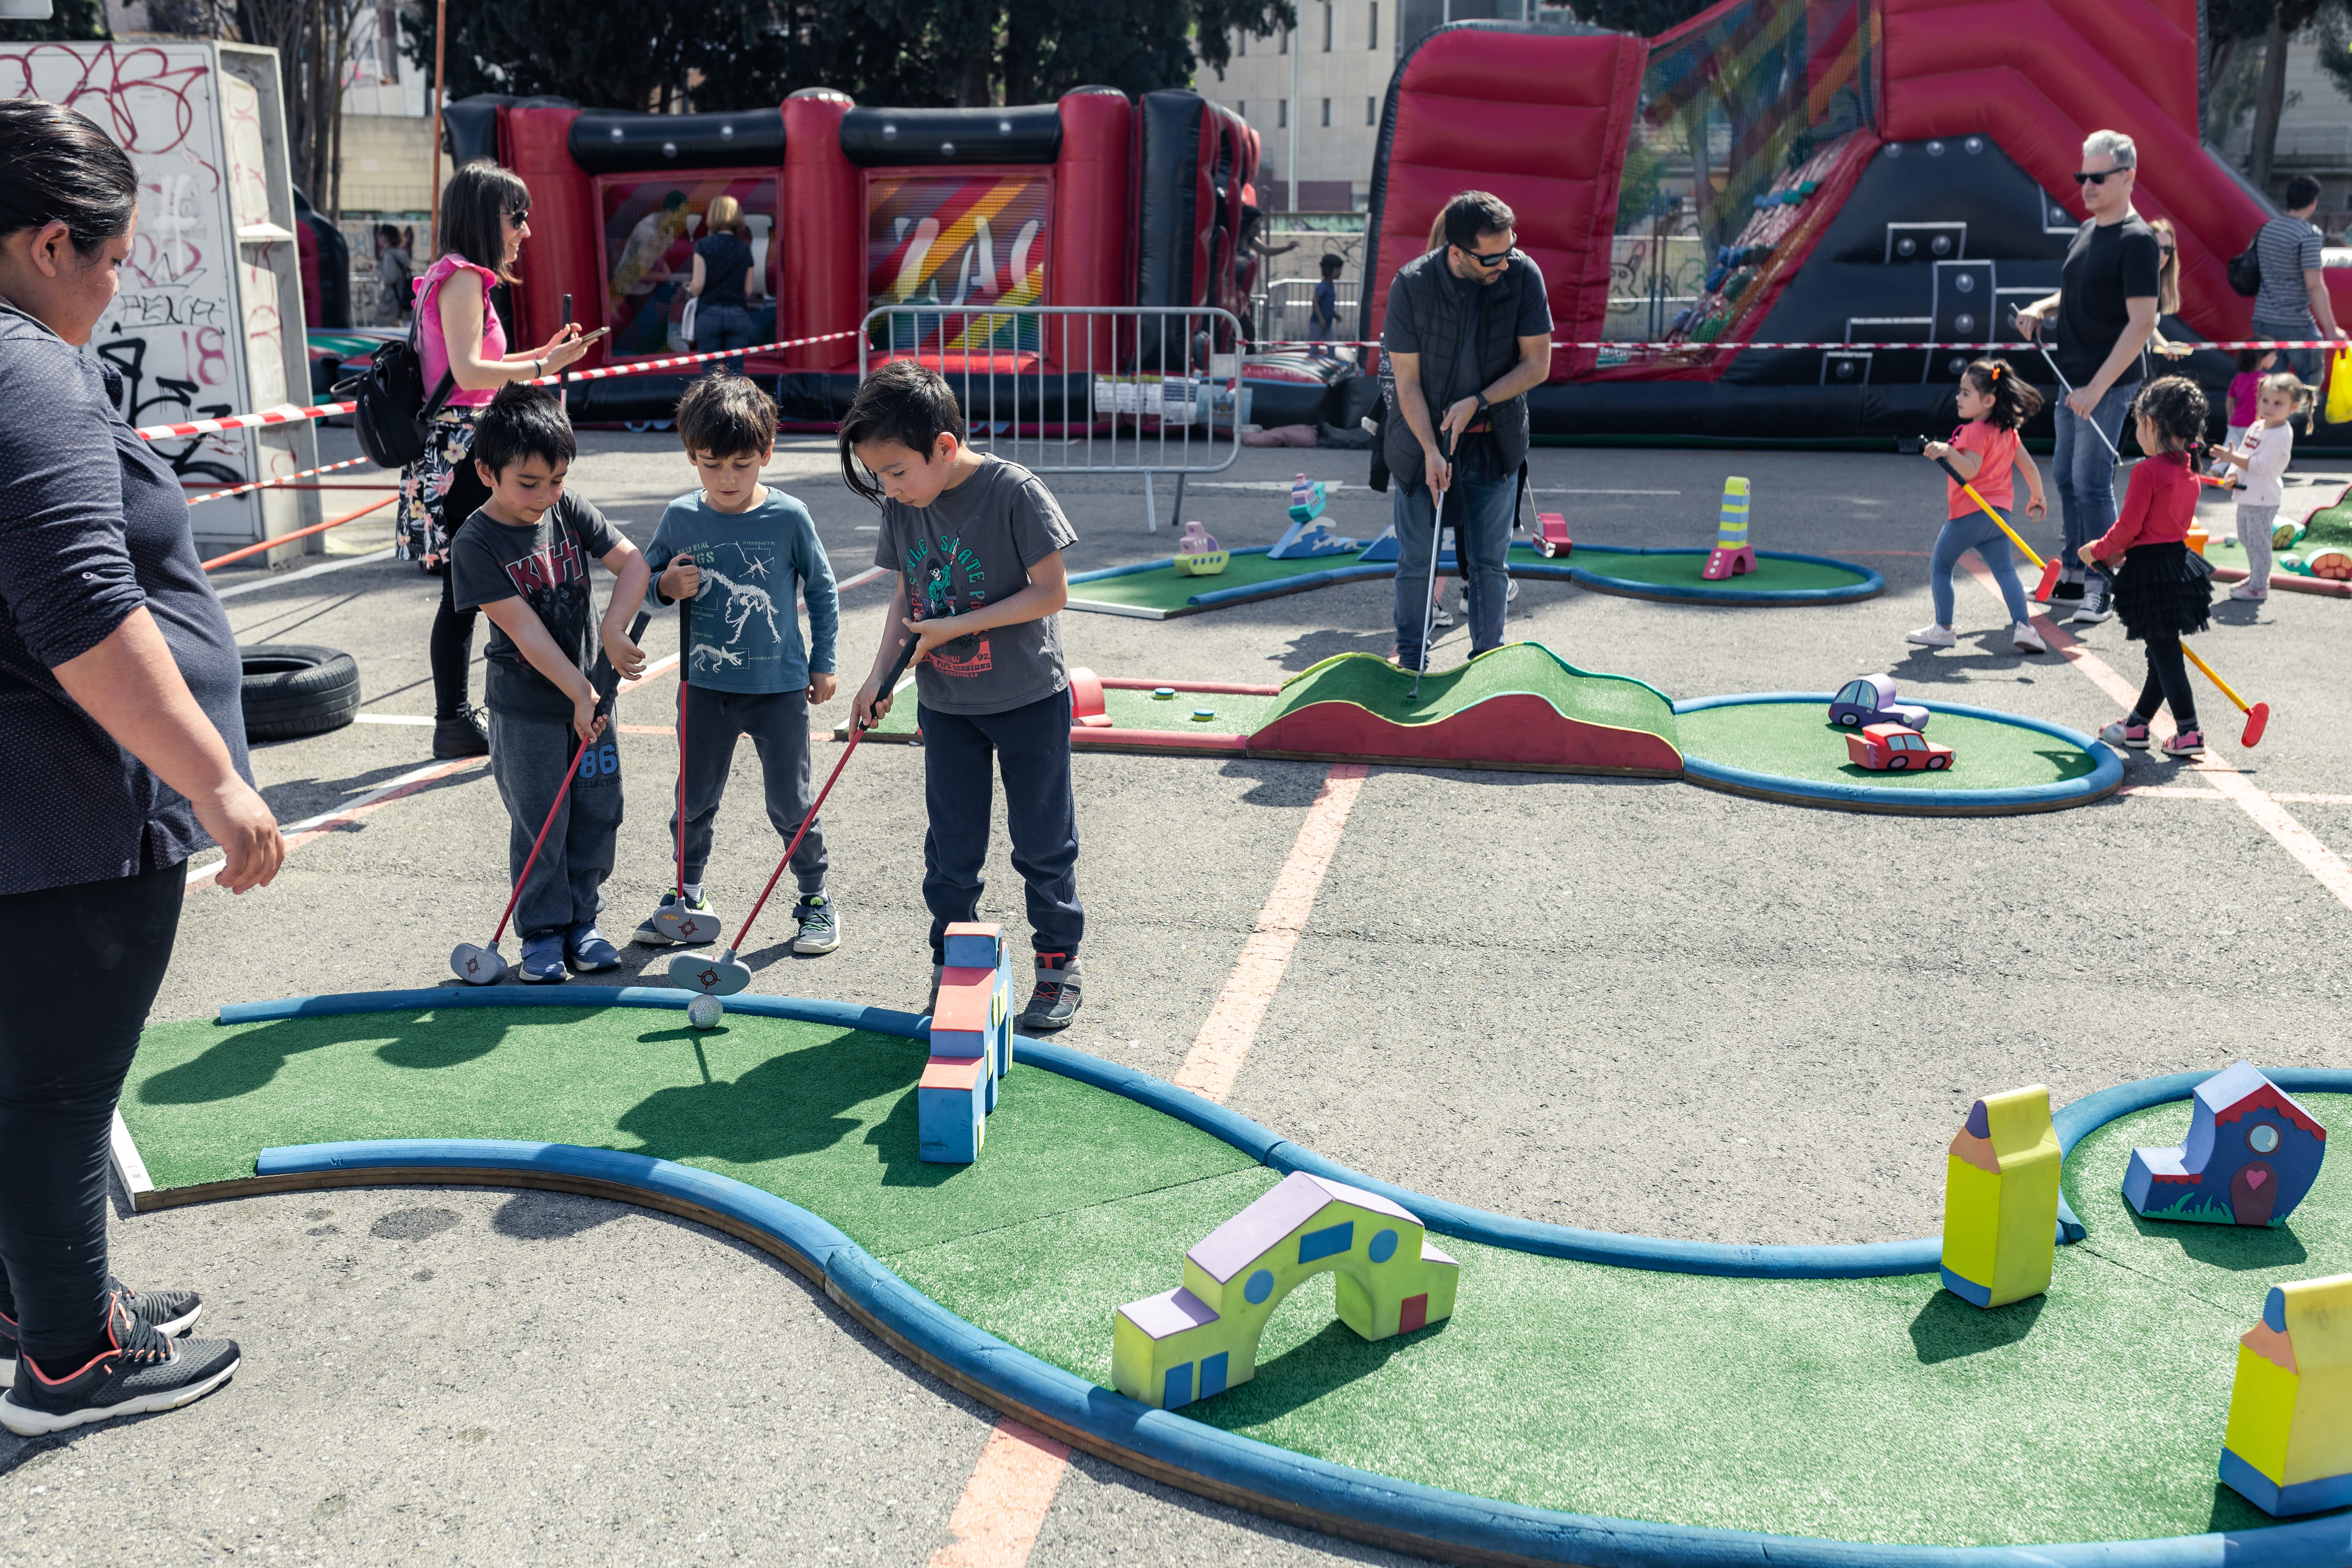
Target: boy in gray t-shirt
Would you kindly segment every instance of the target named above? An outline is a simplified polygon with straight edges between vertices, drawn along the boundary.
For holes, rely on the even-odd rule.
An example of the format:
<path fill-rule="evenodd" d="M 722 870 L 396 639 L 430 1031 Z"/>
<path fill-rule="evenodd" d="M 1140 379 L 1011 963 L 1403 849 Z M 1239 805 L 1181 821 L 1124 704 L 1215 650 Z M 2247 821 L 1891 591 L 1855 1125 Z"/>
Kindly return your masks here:
<path fill-rule="evenodd" d="M 1035 988 L 1018 1026 L 1032 1035 L 1066 1028 L 1079 1005 L 1083 975 L 1077 957 L 1085 917 L 1076 891 L 1076 830 L 1070 777 L 1070 705 L 1056 613 L 1068 598 L 1062 551 L 1077 538 L 1049 490 L 1024 468 L 965 446 L 963 418 L 943 378 L 911 361 L 894 361 L 866 380 L 839 429 L 845 481 L 882 509 L 877 564 L 898 579 L 885 626 L 912 630 L 919 639 L 915 671 L 927 781 L 924 898 L 931 912 L 935 985 L 949 925 L 976 919 L 987 855 L 992 797 L 992 758 L 1003 778 L 1013 863 L 1024 878 L 1035 958 Z M 879 687 L 905 637 L 886 635 L 853 709 L 854 721 L 870 725 L 888 711 L 892 695 Z"/>

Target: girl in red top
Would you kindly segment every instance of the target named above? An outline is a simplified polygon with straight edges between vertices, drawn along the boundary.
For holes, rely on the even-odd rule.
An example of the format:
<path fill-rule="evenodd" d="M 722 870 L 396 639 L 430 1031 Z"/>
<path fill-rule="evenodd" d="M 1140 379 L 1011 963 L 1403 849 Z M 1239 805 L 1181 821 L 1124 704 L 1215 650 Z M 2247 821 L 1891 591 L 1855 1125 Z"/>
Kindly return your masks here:
<path fill-rule="evenodd" d="M 2014 504 L 2014 474 L 2022 469 L 2030 497 L 2027 516 L 2040 521 L 2047 511 L 2040 471 L 2021 445 L 2017 429 L 2042 405 L 2040 395 L 2018 377 L 2004 360 L 1979 360 L 1967 366 L 1956 394 L 1957 411 L 1963 422 L 1948 443 L 1928 443 L 1922 450 L 1930 461 L 1946 458 L 2007 522 Z M 1908 634 L 1908 642 L 1935 649 L 1955 646 L 1953 575 L 1963 554 L 1973 549 L 1991 572 L 2011 617 L 2011 640 L 2020 652 L 2046 653 L 2047 645 L 2032 626 L 2030 606 L 2015 571 L 2010 541 L 1958 485 L 1948 481 L 1948 517 L 1937 540 L 1928 574 L 1936 622 Z"/>
<path fill-rule="evenodd" d="M 2207 627 L 2210 604 L 2210 566 L 2184 542 L 2194 519 L 2198 492 L 2190 449 L 2202 437 L 2208 415 L 2207 399 L 2194 381 L 2168 375 L 2144 387 L 2134 405 L 2138 440 L 2149 456 L 2133 468 L 2121 513 L 2107 533 L 2080 548 L 2083 563 L 2115 572 L 2114 605 L 2130 637 L 2146 642 L 2149 674 L 2132 713 L 2101 731 L 2102 741 L 2144 750 L 2149 745 L 2148 724 L 2160 702 L 2169 705 L 2178 731 L 2161 749 L 2168 755 L 2187 756 L 2204 749 L 2181 648 L 2182 635 Z"/>

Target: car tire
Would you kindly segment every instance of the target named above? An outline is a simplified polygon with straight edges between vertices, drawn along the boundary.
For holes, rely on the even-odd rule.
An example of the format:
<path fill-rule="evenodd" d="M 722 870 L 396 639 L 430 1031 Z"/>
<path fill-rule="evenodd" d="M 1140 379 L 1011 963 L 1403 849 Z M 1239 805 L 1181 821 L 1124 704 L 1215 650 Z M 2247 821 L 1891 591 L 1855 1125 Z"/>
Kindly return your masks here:
<path fill-rule="evenodd" d="M 1850 712 L 1839 717 L 1837 721 L 1841 725 L 1851 728 L 1859 726 L 1859 719 L 1857 715 Z"/>
<path fill-rule="evenodd" d="M 1889 757 L 1886 766 L 1888 771 L 1906 771 L 1908 766 L 1908 758 L 1898 753 Z"/>
<path fill-rule="evenodd" d="M 1930 770 L 1940 770 L 1948 766 L 1949 759 L 1938 756 L 1929 758 L 1927 764 Z"/>
<path fill-rule="evenodd" d="M 239 648 L 242 664 L 241 705 L 248 741 L 270 741 L 300 738 L 342 728 L 352 722 L 360 702 L 360 679 L 356 662 L 350 654 L 328 647 L 300 645 L 264 645 Z"/>

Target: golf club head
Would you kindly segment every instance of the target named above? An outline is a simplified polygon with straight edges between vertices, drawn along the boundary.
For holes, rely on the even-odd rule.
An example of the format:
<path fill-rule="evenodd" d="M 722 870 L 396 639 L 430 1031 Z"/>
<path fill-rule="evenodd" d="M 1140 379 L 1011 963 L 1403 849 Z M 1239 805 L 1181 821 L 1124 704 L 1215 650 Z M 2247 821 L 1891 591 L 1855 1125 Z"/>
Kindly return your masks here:
<path fill-rule="evenodd" d="M 2247 710 L 2247 720 L 2241 743 L 2243 747 L 2251 749 L 2258 744 L 2266 729 L 2270 714 L 2270 705 L 2266 702 L 2257 702 Z"/>
<path fill-rule="evenodd" d="M 723 923 L 716 911 L 688 910 L 681 904 L 673 903 L 666 906 L 655 918 L 655 925 L 673 942 L 684 945 L 706 945 L 716 942 L 720 934 Z"/>
<path fill-rule="evenodd" d="M 2054 590 L 2063 566 L 2059 559 L 2053 556 L 2045 561 L 2041 580 L 2032 596 L 2036 601 L 2047 603 Z"/>
<path fill-rule="evenodd" d="M 669 961 L 667 972 L 671 984 L 677 988 L 721 997 L 743 991 L 750 984 L 751 973 L 747 966 L 739 962 L 732 948 L 715 957 L 692 953 L 677 954 Z"/>
<path fill-rule="evenodd" d="M 469 943 L 459 943 L 453 949 L 450 958 L 450 967 L 459 981 L 469 985 L 485 985 L 496 984 L 507 973 L 509 966 L 494 942 L 486 947 Z"/>

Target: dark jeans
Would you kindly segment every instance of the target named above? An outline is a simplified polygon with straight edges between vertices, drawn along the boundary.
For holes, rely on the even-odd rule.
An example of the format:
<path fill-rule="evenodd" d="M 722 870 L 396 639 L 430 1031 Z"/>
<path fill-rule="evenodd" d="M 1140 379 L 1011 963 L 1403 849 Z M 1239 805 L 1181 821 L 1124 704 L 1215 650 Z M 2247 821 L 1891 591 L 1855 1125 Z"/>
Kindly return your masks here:
<path fill-rule="evenodd" d="M 2169 705 L 2177 730 L 2183 732 L 2199 729 L 2193 695 L 2187 672 L 2180 637 L 2175 634 L 2146 638 L 2148 673 L 2139 698 L 2134 709 L 2134 717 L 2144 722 L 2153 717 L 2159 705 Z"/>
<path fill-rule="evenodd" d="M 23 1348 L 51 1370 L 87 1352 L 103 1332 L 108 1268 L 107 1223 L 110 1121 L 147 1016 L 170 960 L 184 892 L 184 861 L 154 872 L 0 897 L 0 1312 L 18 1320 Z"/>
<path fill-rule="evenodd" d="M 702 883 L 713 844 L 716 818 L 740 735 L 751 738 L 761 764 L 767 814 L 775 831 L 789 844 L 812 805 L 810 716 L 805 688 L 781 693 L 747 694 L 719 691 L 687 684 L 684 879 L 688 885 Z M 813 822 L 793 856 L 793 868 L 800 892 L 807 894 L 824 890 L 828 863 L 821 822 Z M 674 845 L 678 828 L 675 806 L 669 823 Z"/>
<path fill-rule="evenodd" d="M 2136 382 L 2111 387 L 2095 407 L 2095 428 L 2059 401 L 2053 411 L 2055 437 L 2052 471 L 2062 510 L 2063 564 L 2069 581 L 2080 580 L 2086 571 L 2102 577 L 2107 574 L 2084 565 L 2079 546 L 2102 537 L 2114 524 L 2118 515 L 2113 480 L 2116 461 L 2112 443 L 2119 442 L 2126 412 L 2141 387 Z"/>
<path fill-rule="evenodd" d="M 933 917 L 929 936 L 935 963 L 942 960 L 947 926 L 975 920 L 982 896 L 992 813 L 992 753 L 1004 781 L 1013 866 L 1026 884 L 1027 911 L 1036 952 L 1076 954 L 1083 936 L 1084 912 L 1077 896 L 1075 870 L 1078 849 L 1070 769 L 1071 699 L 1066 690 L 1013 710 L 987 715 L 949 714 L 918 707 L 926 760 L 925 901 Z"/>
<path fill-rule="evenodd" d="M 1455 536 L 1457 568 L 1464 576 L 1473 657 L 1501 646 L 1508 585 L 1507 554 L 1518 499 L 1519 478 L 1516 470 L 1491 480 L 1465 480 L 1458 470 L 1444 500 L 1444 523 Z M 1398 664 L 1406 668 L 1421 668 L 1423 631 L 1429 613 L 1430 548 L 1435 533 L 1435 493 L 1425 483 L 1411 492 L 1398 485 L 1392 492 L 1392 517 L 1401 549 L 1393 598 Z"/>
<path fill-rule="evenodd" d="M 706 302 L 698 309 L 694 346 L 696 353 L 714 353 L 750 347 L 756 338 L 749 308 L 742 304 Z M 742 360 L 718 362 L 721 367 L 740 374 Z"/>
<path fill-rule="evenodd" d="M 430 634 L 429 649 L 436 719 L 454 719 L 467 706 L 472 641 L 479 612 L 476 609 L 457 610 L 454 605 L 453 580 L 444 563 L 440 603 Z M 445 528 L 451 540 L 489 495 L 468 463 L 456 477 L 444 502 Z"/>
<path fill-rule="evenodd" d="M 2258 315 L 2253 318 L 2248 335 L 2256 339 L 2290 340 L 2313 340 L 2321 336 L 2315 319 L 2307 311 L 2301 320 L 2273 318 Z M 2312 349 L 2279 350 L 2279 368 L 2291 370 L 2307 384 L 2316 384 L 2323 351 Z"/>

